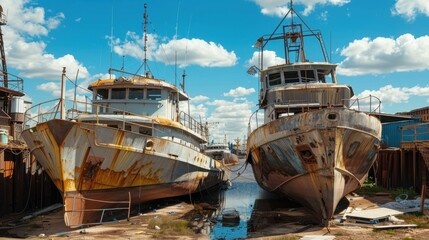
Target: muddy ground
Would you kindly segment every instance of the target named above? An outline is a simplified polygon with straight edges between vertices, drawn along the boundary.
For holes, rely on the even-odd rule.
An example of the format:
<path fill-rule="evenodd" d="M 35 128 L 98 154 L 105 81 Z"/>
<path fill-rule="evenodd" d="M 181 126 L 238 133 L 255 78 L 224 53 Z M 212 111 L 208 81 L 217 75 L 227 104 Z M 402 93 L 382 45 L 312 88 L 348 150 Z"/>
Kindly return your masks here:
<path fill-rule="evenodd" d="M 128 221 L 123 221 L 75 229 L 64 226 L 63 213 L 61 209 L 36 217 L 28 221 L 11 224 L 6 224 L 3 218 L 3 223 L 0 227 L 0 238 L 7 239 L 17 238 L 38 239 L 219 239 L 213 233 L 212 222 L 217 220 L 211 217 L 213 212 L 212 206 L 201 204 L 193 205 L 184 201 L 176 201 L 158 205 L 156 209 L 147 208 L 140 214 L 136 214 Z M 428 219 L 425 215 L 417 217 L 420 227 L 391 229 L 373 231 L 374 224 L 358 223 L 350 221 L 341 222 L 335 221 L 329 229 L 309 223 L 313 216 L 303 208 L 297 207 L 292 209 L 278 209 L 261 210 L 252 215 L 252 219 L 248 222 L 246 238 L 265 239 L 299 239 L 305 236 L 331 236 L 337 239 L 369 240 L 376 239 L 429 239 Z M 383 196 L 362 197 L 358 196 L 349 196 L 349 207 L 353 208 L 368 209 L 375 208 L 380 204 L 392 201 L 389 197 Z M 166 229 L 177 220 L 181 220 L 180 224 L 174 228 Z M 387 223 L 383 222 L 376 225 L 382 225 Z M 341 218 L 341 214 L 336 217 Z"/>

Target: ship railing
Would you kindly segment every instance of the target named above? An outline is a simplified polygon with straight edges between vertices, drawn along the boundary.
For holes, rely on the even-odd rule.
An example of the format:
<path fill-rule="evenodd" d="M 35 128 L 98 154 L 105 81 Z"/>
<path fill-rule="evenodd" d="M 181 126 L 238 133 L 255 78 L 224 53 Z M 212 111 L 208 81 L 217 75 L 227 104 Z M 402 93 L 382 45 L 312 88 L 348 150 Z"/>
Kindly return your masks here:
<path fill-rule="evenodd" d="M 270 116 L 274 114 L 278 117 L 286 115 L 291 115 L 295 112 L 304 112 L 309 111 L 312 109 L 319 109 L 323 107 L 332 107 L 337 105 L 322 106 L 318 103 L 299 100 L 289 100 L 285 102 L 278 102 L 272 106 L 274 107 L 268 115 Z M 375 114 L 380 115 L 381 111 L 381 101 L 377 96 L 370 95 L 362 98 L 342 99 L 339 106 L 349 106 L 349 108 L 355 109 L 358 111 L 365 111 L 371 114 Z M 255 129 L 259 127 L 259 117 L 261 117 L 259 111 L 262 108 L 259 108 L 250 116 L 248 124 L 248 134 L 250 134 L 254 128 Z M 254 126 L 252 129 L 252 124 Z"/>
<path fill-rule="evenodd" d="M 372 95 L 368 95 L 370 96 L 359 98 L 354 98 L 350 99 L 351 103 L 350 102 L 349 108 L 355 109 L 359 111 L 363 111 L 374 114 L 378 114 L 378 116 L 381 112 L 381 100 L 377 97 Z"/>
<path fill-rule="evenodd" d="M 207 139 L 208 135 L 208 128 L 204 126 L 201 122 L 199 122 L 193 118 L 188 114 L 182 111 L 181 111 L 179 115 L 179 122 L 184 126 L 192 130 L 200 135 L 204 138 Z"/>
<path fill-rule="evenodd" d="M 66 221 L 71 220 L 71 222 L 68 222 L 68 226 L 73 227 L 80 226 L 84 224 L 75 224 L 72 222 L 75 217 L 79 218 L 83 214 L 87 212 L 100 212 L 100 217 L 99 221 L 91 222 L 85 222 L 84 225 L 95 225 L 102 224 L 119 221 L 120 220 L 105 221 L 106 212 L 113 212 L 125 211 L 127 215 L 126 219 L 129 221 L 130 220 L 131 206 L 131 195 L 128 191 L 128 201 L 108 201 L 89 198 L 84 197 L 80 196 L 72 196 L 72 209 L 64 212 L 67 214 L 71 214 L 66 219 Z M 91 202 L 94 205 L 113 205 L 116 207 L 102 208 L 80 209 L 75 209 L 75 205 L 81 205 L 83 200 L 89 206 Z M 65 198 L 71 198 L 66 196 Z"/>
<path fill-rule="evenodd" d="M 321 107 L 320 103 L 310 102 L 303 100 L 287 100 L 289 101 L 280 102 L 276 102 L 278 103 L 272 105 L 273 107 L 271 111 L 268 115 L 270 116 L 274 114 L 276 115 L 276 118 L 279 117 L 287 115 L 291 115 L 295 113 L 296 112 L 306 112 L 311 110 L 312 109 L 317 109 L 321 108 Z M 261 108 L 259 108 L 250 116 L 248 124 L 248 134 L 249 134 L 253 131 L 251 130 L 259 127 L 259 118 L 261 117 L 262 113 L 258 113 Z M 252 129 L 252 124 L 254 126 Z"/>
<path fill-rule="evenodd" d="M 122 125 L 122 128 L 125 128 L 125 124 L 130 125 L 144 126 L 136 122 L 132 122 L 125 117 L 128 116 L 136 116 L 147 119 L 151 126 L 144 125 L 147 129 L 149 127 L 153 129 L 153 125 L 156 121 L 149 117 L 125 111 L 124 110 L 106 106 L 101 104 L 96 104 L 88 102 L 69 100 L 60 101 L 60 99 L 54 99 L 52 100 L 43 102 L 33 106 L 26 111 L 25 114 L 24 124 L 25 128 L 29 128 L 41 123 L 51 120 L 64 118 L 62 119 L 72 120 L 77 118 L 83 114 L 87 115 L 92 113 L 95 117 L 95 121 L 98 125 L 101 117 L 105 120 L 119 121 Z M 64 110 L 62 115 L 61 105 L 63 105 Z M 115 118 L 109 116 L 113 115 L 120 116 Z"/>
<path fill-rule="evenodd" d="M 260 117 L 261 113 L 258 111 L 262 109 L 260 108 L 258 109 L 252 113 L 253 114 L 249 117 L 248 128 L 248 134 L 246 135 L 250 136 L 252 129 L 256 129 L 259 127 L 259 121 L 258 117 Z M 252 127 L 253 124 L 253 128 Z"/>
<path fill-rule="evenodd" d="M 421 124 L 416 124 L 405 126 L 402 127 L 402 142 L 414 142 L 429 141 L 429 123 L 419 123 Z"/>
<path fill-rule="evenodd" d="M 0 72 L 0 76 L 2 76 L 2 78 L 0 81 L 0 86 L 3 87 L 16 91 L 23 93 L 24 92 L 23 85 L 23 79 L 15 75 L 7 72 L 5 77 L 4 73 Z M 7 81 L 5 80 L 6 78 L 7 80 Z"/>
<path fill-rule="evenodd" d="M 25 112 L 24 129 L 32 128 L 38 124 L 55 119 L 64 119 L 74 121 L 81 117 L 82 120 L 89 121 L 96 124 L 102 124 L 108 121 L 114 122 L 119 129 L 126 129 L 130 126 L 132 131 L 133 131 L 147 135 L 158 135 L 162 132 L 165 136 L 169 135 L 161 125 L 156 119 L 148 116 L 137 114 L 101 104 L 96 104 L 89 102 L 66 100 L 63 101 L 64 109 L 69 109 L 62 112 L 65 117 L 61 117 L 61 103 L 60 99 L 55 99 L 49 101 L 43 102 L 33 106 Z M 184 114 L 180 124 L 190 129 L 188 130 L 182 129 L 184 135 L 189 134 L 189 130 L 196 134 L 200 134 L 200 138 L 207 139 L 208 133 L 203 125 L 195 120 Z M 200 148 L 190 144 L 191 145 L 186 144 L 186 146 L 194 148 Z M 136 122 L 137 118 L 141 120 L 137 121 Z"/>

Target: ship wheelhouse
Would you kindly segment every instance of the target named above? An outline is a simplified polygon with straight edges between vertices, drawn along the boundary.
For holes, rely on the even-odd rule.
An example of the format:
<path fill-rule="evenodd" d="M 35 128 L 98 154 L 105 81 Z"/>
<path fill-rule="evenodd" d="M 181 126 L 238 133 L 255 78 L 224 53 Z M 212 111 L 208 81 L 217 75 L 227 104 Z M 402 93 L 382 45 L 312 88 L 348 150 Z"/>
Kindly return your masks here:
<path fill-rule="evenodd" d="M 187 114 L 179 109 L 179 102 L 189 100 L 189 97 L 175 86 L 164 81 L 148 77 L 142 77 L 130 78 L 120 77 L 116 79 L 97 80 L 88 86 L 89 90 L 93 91 L 93 103 L 91 112 L 88 114 L 81 114 L 75 119 L 80 122 L 101 124 L 112 128 L 116 128 L 135 133 L 167 139 L 174 141 L 195 149 L 199 151 L 201 143 L 206 143 L 207 131 L 202 124 L 193 119 Z"/>
<path fill-rule="evenodd" d="M 98 107 L 92 109 L 92 113 L 107 114 L 122 114 L 123 112 L 142 116 L 163 118 L 176 121 L 178 116 L 177 111 L 177 105 L 179 101 L 189 100 L 188 96 L 178 90 L 175 86 L 160 80 L 149 78 L 130 78 L 120 77 L 116 79 L 100 80 L 90 85 L 89 89 L 93 91 L 93 101 Z"/>
<path fill-rule="evenodd" d="M 328 63 L 313 63 L 308 62 L 304 63 L 287 64 L 270 67 L 262 72 L 261 78 L 262 84 L 262 89 L 260 99 L 261 107 L 265 109 L 265 123 L 282 117 L 321 108 L 332 107 L 349 107 L 350 99 L 353 95 L 353 91 L 351 87 L 346 85 L 337 84 L 336 77 L 336 65 Z"/>

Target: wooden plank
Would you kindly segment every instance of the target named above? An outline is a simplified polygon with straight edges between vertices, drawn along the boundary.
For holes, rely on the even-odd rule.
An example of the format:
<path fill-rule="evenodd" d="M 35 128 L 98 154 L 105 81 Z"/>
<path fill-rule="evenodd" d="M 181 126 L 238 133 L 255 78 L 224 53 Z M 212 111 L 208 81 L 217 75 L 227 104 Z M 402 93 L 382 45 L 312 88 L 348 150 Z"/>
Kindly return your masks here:
<path fill-rule="evenodd" d="M 335 239 L 335 236 L 329 235 L 306 235 L 308 236 L 303 236 L 303 237 L 299 239 L 302 240 L 331 240 Z"/>
<path fill-rule="evenodd" d="M 378 226 L 374 226 L 373 229 L 381 230 L 386 229 L 404 228 L 411 228 L 418 227 L 418 225 L 414 224 L 403 224 L 399 225 L 388 225 Z"/>
<path fill-rule="evenodd" d="M 420 202 L 421 207 L 420 208 L 420 212 L 424 214 L 424 208 L 426 193 L 426 187 L 425 182 L 422 183 L 421 198 L 421 204 Z"/>
<path fill-rule="evenodd" d="M 358 222 L 369 223 L 377 223 L 383 221 L 388 220 L 389 216 L 391 216 L 400 215 L 404 213 L 404 211 L 396 210 L 393 209 L 380 207 L 380 208 L 371 209 L 367 210 L 357 211 L 350 213 L 347 215 L 347 219 L 350 220 Z"/>

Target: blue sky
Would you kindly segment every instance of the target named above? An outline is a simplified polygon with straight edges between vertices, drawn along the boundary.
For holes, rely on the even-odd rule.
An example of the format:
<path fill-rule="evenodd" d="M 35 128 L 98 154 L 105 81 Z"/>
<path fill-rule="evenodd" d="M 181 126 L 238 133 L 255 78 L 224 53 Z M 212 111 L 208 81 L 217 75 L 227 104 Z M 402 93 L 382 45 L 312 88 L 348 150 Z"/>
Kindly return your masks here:
<path fill-rule="evenodd" d="M 79 68 L 78 83 L 85 89 L 90 82 L 107 76 L 112 54 L 112 67 L 120 69 L 123 63 L 126 71 L 135 72 L 141 66 L 143 55 L 143 21 L 144 3 L 148 4 L 149 25 L 148 30 L 149 35 L 148 48 L 149 67 L 155 77 L 173 83 L 181 81 L 181 75 L 186 71 L 186 90 L 192 98 L 190 105 L 194 117 L 213 123 L 211 131 L 215 141 L 222 141 L 225 134 L 229 140 L 246 136 L 249 116 L 257 109 L 258 78 L 246 73 L 247 68 L 257 62 L 254 56 L 257 49 L 251 47 L 259 37 L 272 32 L 288 9 L 289 1 L 267 0 L 219 0 L 215 1 L 187 0 L 150 0 L 146 1 L 128 0 L 77 0 L 72 1 L 58 0 L 0 0 L 8 24 L 2 28 L 9 72 L 23 78 L 25 94 L 34 104 L 59 97 L 60 82 L 62 67 L 67 67 L 67 77 L 74 79 Z M 374 95 L 382 99 L 382 112 L 393 113 L 429 106 L 429 86 L 428 82 L 429 56 L 429 0 L 294 0 L 294 6 L 310 27 L 322 31 L 326 47 L 332 57 L 331 62 L 338 64 L 338 78 L 340 83 L 351 85 L 357 97 Z M 265 61 L 275 62 L 285 56 L 267 52 Z M 72 97 L 74 90 L 72 85 L 68 84 L 68 96 Z M 80 100 L 87 92 L 78 90 Z"/>

